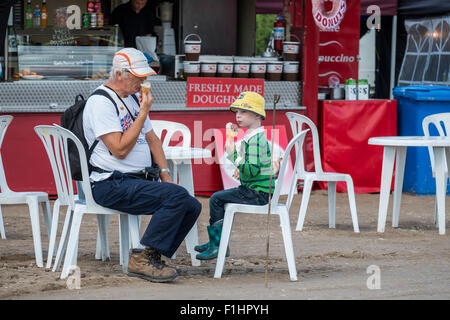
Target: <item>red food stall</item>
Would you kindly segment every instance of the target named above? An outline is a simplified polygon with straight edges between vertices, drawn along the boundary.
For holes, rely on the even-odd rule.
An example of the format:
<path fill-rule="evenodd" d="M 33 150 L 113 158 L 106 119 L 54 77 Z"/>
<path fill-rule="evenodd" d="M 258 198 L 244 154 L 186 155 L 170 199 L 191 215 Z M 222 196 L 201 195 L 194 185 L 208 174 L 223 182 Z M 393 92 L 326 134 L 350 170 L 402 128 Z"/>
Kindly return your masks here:
<path fill-rule="evenodd" d="M 17 53 L 8 55 L 10 66 L 7 70 L 10 77 L 23 70 L 24 66 L 45 75 L 45 79 L 32 81 L 13 76 L 13 82 L 0 82 L 0 114 L 12 114 L 14 118 L 6 133 L 1 149 L 6 178 L 11 189 L 17 191 L 43 191 L 55 196 L 56 192 L 50 165 L 42 144 L 33 128 L 37 125 L 60 123 L 60 117 L 63 111 L 72 104 L 76 95 L 81 92 L 85 97 L 103 82 L 100 78 L 104 72 L 96 72 L 95 65 L 89 76 L 82 79 L 66 77 L 59 79 L 53 75 L 46 74 L 39 57 L 45 53 L 49 59 L 53 59 L 48 65 L 48 69 L 60 64 L 75 74 L 78 69 L 72 68 L 71 61 L 63 61 L 64 55 L 68 60 L 72 53 L 64 53 L 69 47 L 76 53 L 78 48 L 88 50 L 94 57 L 97 49 L 101 49 L 105 55 L 110 55 L 120 47 L 116 42 L 114 46 L 102 46 L 102 41 L 109 37 L 109 44 L 117 39 L 117 28 L 110 26 L 66 31 L 72 38 L 76 38 L 79 45 L 85 38 L 89 40 L 89 47 L 34 45 L 34 38 L 41 39 L 47 36 L 55 36 L 49 20 L 49 25 L 46 29 L 24 28 L 10 26 L 18 40 Z M 213 149 L 214 142 L 210 129 L 223 127 L 227 122 L 234 121 L 234 115 L 226 107 L 206 106 L 194 109 L 186 107 L 186 81 L 177 77 L 169 77 L 160 75 L 150 78 L 155 101 L 150 115 L 151 119 L 173 121 L 185 124 L 192 132 L 192 146 Z M 297 81 L 265 81 L 265 96 L 267 103 L 267 115 L 266 124 L 271 123 L 273 94 L 280 93 L 282 97 L 277 109 L 277 123 L 286 126 L 288 138 L 292 137 L 288 121 L 284 115 L 286 111 L 304 112 L 304 105 L 310 105 L 312 109 L 317 109 L 317 89 L 315 63 L 305 63 Z M 247 6 L 236 0 L 218 2 L 216 7 L 225 6 L 227 10 L 218 17 L 203 17 L 201 21 L 196 21 L 198 33 L 204 38 L 202 51 L 208 59 L 223 52 L 214 52 L 222 43 L 217 44 L 211 38 L 208 42 L 208 21 L 220 18 L 228 25 L 242 14 L 241 10 L 247 9 L 247 17 L 261 10 L 261 3 L 254 2 L 254 7 Z M 223 188 L 218 165 L 206 159 L 202 164 L 194 164 L 193 171 L 195 193 L 200 194 L 210 194 Z M 309 18 L 303 19 L 302 0 L 290 1 L 273 1 L 278 13 L 284 12 L 290 14 L 290 32 L 307 38 L 300 42 L 316 43 L 312 37 L 316 32 L 305 32 Z M 188 11 L 190 6 L 179 6 L 178 14 L 186 14 L 180 18 L 187 32 L 194 19 L 196 13 Z M 182 41 L 186 34 L 181 34 L 177 37 L 181 54 L 175 57 L 175 73 L 177 73 L 183 49 Z M 317 56 L 306 51 L 303 55 L 310 61 L 317 61 Z M 210 1 L 197 1 L 195 4 L 207 9 Z M 241 31 L 235 24 L 236 36 L 243 37 L 248 31 Z M 221 13 L 215 8 L 210 8 L 212 15 Z M 8 72 L 16 62 L 16 72 Z M 302 94 L 304 87 L 309 91 L 307 97 Z M 76 63 L 76 68 L 83 63 L 81 58 Z M 31 39 L 29 44 L 21 43 L 25 39 Z M 310 114 L 317 119 L 317 110 Z M 85 1 L 79 0 L 80 6 L 82 9 Z M 162 58 L 159 67 L 164 68 Z M 178 28 L 174 20 L 173 29 Z M 245 51 L 245 47 L 236 50 Z M 230 47 L 222 49 L 231 51 Z M 191 0 L 183 0 L 186 4 Z M 311 6 L 307 3 L 306 10 Z M 55 8 L 49 7 L 50 12 Z"/>
<path fill-rule="evenodd" d="M 227 6 L 239 13 L 229 20 L 222 14 L 222 19 L 236 23 L 240 15 L 247 17 L 266 10 L 283 14 L 289 17 L 289 32 L 299 38 L 301 43 L 300 66 L 300 76 L 298 81 L 265 81 L 266 117 L 265 126 L 272 122 L 272 107 L 273 93 L 281 94 L 282 98 L 277 108 L 277 125 L 285 125 L 288 139 L 292 138 L 289 122 L 284 114 L 289 111 L 305 114 L 317 124 L 322 135 L 322 147 L 327 157 L 333 157 L 332 144 L 339 143 L 344 149 L 350 140 L 333 141 L 327 138 L 329 128 L 326 113 L 319 113 L 318 93 L 321 81 L 328 82 L 324 74 L 332 75 L 334 70 L 340 74 L 340 80 L 357 77 L 358 70 L 356 61 L 359 37 L 355 32 L 359 19 L 359 0 L 335 0 L 325 5 L 346 4 L 346 10 L 336 10 L 341 13 L 339 31 L 325 31 L 320 28 L 321 19 L 320 14 L 327 10 L 333 11 L 333 7 L 325 8 L 317 7 L 317 1 L 300 0 L 268 1 L 262 0 L 254 1 L 255 6 L 245 6 L 236 0 L 227 2 Z M 65 79 L 51 80 L 50 78 L 37 81 L 20 80 L 12 82 L 0 82 L 0 114 L 12 114 L 14 119 L 7 131 L 1 150 L 7 180 L 12 190 L 19 191 L 43 191 L 52 195 L 56 194 L 49 162 L 42 145 L 33 129 L 37 125 L 59 123 L 62 112 L 73 103 L 73 99 L 79 93 L 86 95 L 103 82 L 98 79 Z M 188 126 L 192 134 L 192 147 L 212 148 L 213 138 L 210 129 L 223 127 L 226 123 L 234 120 L 234 114 L 224 107 L 186 108 L 186 81 L 159 76 L 152 79 L 152 93 L 156 99 L 150 115 L 151 119 L 180 122 Z M 208 195 L 223 188 L 218 165 L 206 161 L 201 164 L 194 164 L 193 171 L 195 193 Z M 308 169 L 313 168 L 312 149 L 312 140 L 309 134 L 306 140 L 306 160 Z M 86 35 L 94 43 L 102 30 L 85 30 L 73 31 L 72 34 Z M 340 101 L 341 109 L 352 108 L 353 102 Z M 339 57 L 342 55 L 353 58 L 332 61 L 326 57 Z M 184 23 L 186 33 L 191 26 L 186 16 Z M 204 26 L 200 23 L 197 29 L 202 30 L 209 28 L 208 23 Z M 114 38 L 114 28 L 104 30 Z M 114 52 L 117 47 L 99 47 Z M 323 102 L 321 110 L 328 110 L 327 103 Z M 177 70 L 178 54 L 175 59 L 175 74 Z M 185 34 L 182 33 L 178 40 L 181 44 Z M 323 166 L 334 172 L 334 166 Z M 375 109 L 379 102 L 371 101 Z M 332 43 L 342 40 L 341 46 Z M 319 118 L 325 126 L 320 128 Z M 210 50 L 215 49 L 210 42 Z M 204 54 L 214 54 L 213 50 Z M 342 53 L 344 49 L 352 52 Z M 375 171 L 366 174 L 374 175 Z"/>

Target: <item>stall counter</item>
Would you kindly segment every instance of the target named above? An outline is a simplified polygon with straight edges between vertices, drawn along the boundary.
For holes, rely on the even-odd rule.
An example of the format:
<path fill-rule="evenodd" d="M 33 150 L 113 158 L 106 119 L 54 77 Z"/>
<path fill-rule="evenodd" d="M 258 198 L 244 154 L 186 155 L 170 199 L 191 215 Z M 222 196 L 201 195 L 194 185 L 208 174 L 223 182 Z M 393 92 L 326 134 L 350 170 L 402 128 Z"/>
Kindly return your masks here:
<path fill-rule="evenodd" d="M 47 89 L 40 81 L 41 91 L 37 87 L 25 89 L 32 82 L 18 81 L 13 91 L 14 83 L 0 83 L 0 115 L 9 114 L 15 117 L 8 128 L 2 145 L 1 152 L 6 178 L 11 189 L 15 191 L 43 191 L 53 196 L 57 194 L 49 161 L 43 146 L 33 128 L 38 125 L 51 125 L 55 123 L 60 124 L 60 117 L 78 93 L 84 93 L 85 97 L 102 82 L 96 81 L 49 81 Z M 235 121 L 235 115 L 226 108 L 214 108 L 190 109 L 185 107 L 185 82 L 177 81 L 155 81 L 152 85 L 152 92 L 155 97 L 155 103 L 150 114 L 151 120 L 162 120 L 173 121 L 185 124 L 191 131 L 192 137 L 191 146 L 204 148 L 213 149 L 214 143 L 211 129 L 224 127 L 226 123 Z M 277 107 L 276 119 L 278 124 L 285 125 L 289 140 L 292 136 L 289 123 L 285 113 L 289 111 L 303 113 L 306 109 L 298 105 L 300 88 L 299 82 L 266 82 L 265 87 L 266 100 L 270 101 L 270 95 L 274 92 L 278 92 L 281 96 L 281 100 Z M 202 163 L 193 165 L 194 188 L 197 195 L 209 195 L 216 191 L 223 189 L 219 166 L 215 163 L 214 159 L 204 159 Z M 271 107 L 269 103 L 266 107 L 267 118 L 262 124 L 271 125 L 272 121 Z M 51 109 L 49 103 L 56 103 Z M 8 91 L 2 89 L 8 86 Z M 34 101 L 35 105 L 29 102 Z"/>

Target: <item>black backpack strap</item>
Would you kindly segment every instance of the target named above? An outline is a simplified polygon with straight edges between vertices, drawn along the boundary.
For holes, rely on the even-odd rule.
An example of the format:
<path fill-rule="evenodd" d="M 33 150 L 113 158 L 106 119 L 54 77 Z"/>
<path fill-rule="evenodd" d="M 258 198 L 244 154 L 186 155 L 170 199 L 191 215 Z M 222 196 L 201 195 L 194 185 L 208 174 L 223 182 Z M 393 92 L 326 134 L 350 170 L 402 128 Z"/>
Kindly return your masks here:
<path fill-rule="evenodd" d="M 138 105 L 139 107 L 140 105 L 139 101 L 136 95 L 134 94 L 131 95 L 132 97 Z"/>
<path fill-rule="evenodd" d="M 92 93 L 91 96 L 94 95 L 100 95 L 108 98 L 113 104 L 116 110 L 117 117 L 118 115 L 119 117 L 119 111 L 117 107 L 117 105 L 113 98 L 112 98 L 108 92 L 102 89 L 98 89 Z M 90 159 L 91 156 L 94 149 L 97 145 L 99 142 L 99 140 L 95 140 L 91 147 L 89 149 L 88 159 Z"/>
<path fill-rule="evenodd" d="M 117 116 L 119 116 L 119 109 L 118 111 L 117 105 L 113 98 L 111 97 L 109 93 L 102 89 L 98 89 L 92 93 L 91 96 L 94 95 L 100 95 L 106 97 L 112 102 L 115 107 Z"/>
<path fill-rule="evenodd" d="M 78 94 L 75 98 L 75 103 L 76 103 L 81 100 L 84 100 L 84 98 L 82 94 Z"/>
<path fill-rule="evenodd" d="M 99 142 L 99 140 L 95 140 L 92 145 L 89 149 L 88 159 L 90 159 L 91 156 L 94 149 Z"/>
<path fill-rule="evenodd" d="M 122 99 L 117 93 L 116 91 L 109 87 L 105 85 L 105 87 L 106 87 L 115 93 L 118 98 L 123 104 L 127 110 L 133 121 L 135 121 L 135 118 L 128 108 L 126 104 Z M 132 95 L 135 100 L 135 102 L 136 100 L 139 106 L 139 103 L 136 96 L 134 94 Z"/>

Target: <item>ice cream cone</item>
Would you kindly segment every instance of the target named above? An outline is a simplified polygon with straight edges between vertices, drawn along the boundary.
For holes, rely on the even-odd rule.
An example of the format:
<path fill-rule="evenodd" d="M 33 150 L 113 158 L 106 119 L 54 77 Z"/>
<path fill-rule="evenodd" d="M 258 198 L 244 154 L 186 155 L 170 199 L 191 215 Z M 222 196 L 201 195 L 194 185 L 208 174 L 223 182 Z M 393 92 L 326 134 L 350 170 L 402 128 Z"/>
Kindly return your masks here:
<path fill-rule="evenodd" d="M 149 92 L 151 86 L 150 82 L 147 81 L 141 84 L 141 93 L 144 94 Z"/>
<path fill-rule="evenodd" d="M 237 128 L 230 122 L 226 124 L 226 133 L 227 141 L 233 141 L 236 136 L 237 136 L 238 132 Z"/>

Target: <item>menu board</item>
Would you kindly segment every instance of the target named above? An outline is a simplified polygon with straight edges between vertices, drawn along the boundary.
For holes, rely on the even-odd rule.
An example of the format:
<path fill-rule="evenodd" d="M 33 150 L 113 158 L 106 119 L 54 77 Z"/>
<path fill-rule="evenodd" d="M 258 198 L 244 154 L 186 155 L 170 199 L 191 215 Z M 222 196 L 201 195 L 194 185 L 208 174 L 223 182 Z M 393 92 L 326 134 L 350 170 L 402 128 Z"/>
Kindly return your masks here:
<path fill-rule="evenodd" d="M 247 91 L 257 92 L 264 97 L 264 79 L 248 79 L 226 78 L 194 77 L 189 77 L 187 83 L 187 90 L 186 107 L 190 108 L 207 107 L 211 108 L 218 107 L 229 107 L 239 95 L 241 93 Z"/>

